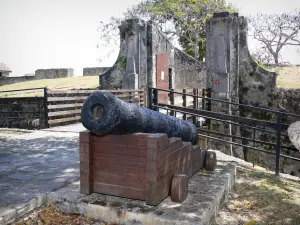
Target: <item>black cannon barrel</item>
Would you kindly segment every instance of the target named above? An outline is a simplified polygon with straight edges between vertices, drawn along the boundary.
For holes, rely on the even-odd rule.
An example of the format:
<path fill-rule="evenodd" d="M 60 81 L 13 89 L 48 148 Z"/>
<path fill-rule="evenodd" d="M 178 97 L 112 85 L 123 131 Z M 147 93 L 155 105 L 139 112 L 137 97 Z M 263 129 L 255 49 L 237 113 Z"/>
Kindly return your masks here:
<path fill-rule="evenodd" d="M 196 144 L 197 140 L 197 129 L 195 125 L 187 121 L 182 120 L 175 117 L 166 115 L 162 113 L 144 108 L 132 103 L 128 103 L 123 101 L 114 95 L 108 92 L 101 92 L 96 91 L 88 96 L 83 105 L 81 113 L 81 118 L 83 126 L 89 131 L 98 135 L 117 134 L 148 133 L 166 133 L 170 137 L 179 137 L 184 141 Z"/>

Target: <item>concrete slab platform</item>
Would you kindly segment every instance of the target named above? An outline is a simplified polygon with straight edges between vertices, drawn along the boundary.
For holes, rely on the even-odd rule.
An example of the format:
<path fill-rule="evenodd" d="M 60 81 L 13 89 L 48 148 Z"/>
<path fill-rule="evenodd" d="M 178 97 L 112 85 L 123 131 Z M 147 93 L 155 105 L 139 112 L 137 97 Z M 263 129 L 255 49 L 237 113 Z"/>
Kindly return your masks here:
<path fill-rule="evenodd" d="M 189 181 L 189 193 L 187 198 L 182 204 L 173 203 L 169 197 L 155 207 L 146 205 L 145 201 L 141 201 L 111 196 L 94 193 L 90 195 L 84 195 L 79 193 L 79 182 L 74 182 L 73 184 L 47 195 L 47 202 L 59 210 L 69 213 L 80 213 L 92 218 L 97 218 L 109 223 L 128 224 L 144 224 L 167 225 L 171 224 L 190 225 L 208 225 L 216 215 L 221 204 L 227 197 L 234 183 L 236 170 L 235 164 L 223 161 L 218 163 L 216 171 L 212 173 L 202 172 L 196 173 Z"/>

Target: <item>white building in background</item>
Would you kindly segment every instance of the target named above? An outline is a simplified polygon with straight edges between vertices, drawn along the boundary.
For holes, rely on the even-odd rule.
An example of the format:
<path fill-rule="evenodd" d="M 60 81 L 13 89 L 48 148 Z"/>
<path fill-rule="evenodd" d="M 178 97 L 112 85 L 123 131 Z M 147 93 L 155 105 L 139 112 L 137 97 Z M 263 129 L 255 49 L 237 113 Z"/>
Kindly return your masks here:
<path fill-rule="evenodd" d="M 7 77 L 10 75 L 8 74 L 12 72 L 9 67 L 5 64 L 4 63 L 0 63 L 0 77 Z"/>

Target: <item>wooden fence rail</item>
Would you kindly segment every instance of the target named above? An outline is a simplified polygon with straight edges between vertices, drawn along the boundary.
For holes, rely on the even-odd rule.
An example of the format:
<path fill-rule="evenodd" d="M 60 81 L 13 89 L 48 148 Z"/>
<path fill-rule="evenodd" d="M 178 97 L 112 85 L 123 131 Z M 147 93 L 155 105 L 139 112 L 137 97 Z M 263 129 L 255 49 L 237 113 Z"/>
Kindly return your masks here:
<path fill-rule="evenodd" d="M 46 96 L 47 96 L 48 123 L 48 126 L 51 127 L 73 123 L 80 122 L 81 118 L 80 115 L 84 100 L 92 93 L 96 91 L 102 91 L 109 92 L 115 95 L 119 98 L 127 102 L 133 103 L 137 104 L 141 106 L 146 106 L 146 92 L 144 89 L 124 90 L 100 90 L 47 90 Z"/>

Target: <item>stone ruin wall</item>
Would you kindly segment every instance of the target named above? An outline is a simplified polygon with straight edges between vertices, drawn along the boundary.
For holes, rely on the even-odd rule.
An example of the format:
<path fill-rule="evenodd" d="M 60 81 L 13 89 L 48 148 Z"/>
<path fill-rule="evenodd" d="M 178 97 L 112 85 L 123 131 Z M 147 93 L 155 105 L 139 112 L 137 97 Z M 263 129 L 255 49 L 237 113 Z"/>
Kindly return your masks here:
<path fill-rule="evenodd" d="M 156 56 L 163 52 L 167 52 L 169 63 L 168 68 L 172 70 L 173 78 L 170 86 L 175 89 L 192 88 L 200 88 L 213 87 L 213 82 L 217 75 L 214 69 L 216 64 L 220 63 L 215 52 L 217 48 L 214 39 L 214 32 L 217 33 L 225 27 L 230 29 L 228 42 L 224 39 L 227 46 L 224 49 L 224 57 L 231 78 L 229 82 L 230 90 L 230 101 L 238 103 L 247 104 L 266 108 L 279 109 L 280 104 L 290 113 L 300 114 L 299 109 L 300 95 L 298 90 L 278 89 L 276 84 L 277 74 L 261 67 L 250 55 L 247 42 L 247 37 L 248 27 L 246 19 L 237 15 L 226 16 L 222 15 L 213 19 L 208 23 L 207 36 L 207 55 L 205 64 L 198 61 L 173 46 L 162 33 L 151 24 L 140 20 L 132 20 L 124 27 L 120 26 L 121 34 L 120 36 L 121 40 L 120 52 L 115 65 L 104 74 L 100 76 L 101 89 L 124 88 L 124 74 L 138 74 L 138 78 L 131 80 L 125 80 L 127 83 L 135 79 L 138 80 L 138 88 L 142 88 L 148 86 L 156 87 Z M 245 148 L 233 146 L 234 155 L 239 157 L 271 169 L 275 169 L 275 161 L 274 156 L 255 152 Z M 259 113 L 256 111 L 244 110 L 240 107 L 234 107 L 228 108 L 228 104 L 214 105 L 214 111 L 229 113 L 246 117 L 275 121 L 275 117 L 269 113 Z M 300 176 L 300 163 L 288 160 L 281 160 L 281 171 L 287 173 Z M 233 135 L 253 138 L 253 130 L 244 129 L 237 126 L 232 126 L 231 129 Z M 229 127 L 225 126 L 221 123 L 214 123 L 212 127 L 213 130 L 225 133 L 229 133 Z M 256 132 L 256 139 L 264 141 L 275 142 L 275 137 Z M 228 154 L 228 145 L 221 143 L 214 143 L 211 147 L 222 150 Z M 214 93 L 213 97 L 228 100 L 228 98 L 221 93 Z M 248 141 L 233 140 L 246 145 L 254 146 L 253 143 Z M 283 118 L 283 122 L 289 124 L 292 122 L 291 118 Z M 283 149 L 282 154 L 292 155 L 295 154 Z M 274 148 L 269 148 L 256 144 L 255 146 L 275 151 Z M 290 145 L 289 139 L 283 140 L 283 144 Z M 139 58 L 136 49 L 139 49 Z M 138 35 L 141 39 L 135 39 Z"/>
<path fill-rule="evenodd" d="M 71 68 L 55 68 L 51 69 L 39 69 L 35 71 L 35 75 L 30 76 L 26 76 L 14 77 L 15 76 L 7 77 L 1 77 L 0 80 L 0 86 L 12 84 L 22 82 L 35 80 L 46 79 L 51 79 L 68 77 L 72 77 L 74 74 L 74 70 Z"/>
<path fill-rule="evenodd" d="M 276 80 L 278 75 L 261 67 L 250 55 L 247 42 L 248 28 L 246 18 L 235 15 L 224 15 L 214 18 L 208 22 L 207 37 L 207 57 L 206 65 L 208 77 L 208 87 L 215 88 L 213 83 L 217 76 L 214 70 L 216 64 L 220 64 L 220 58 L 216 54 L 216 43 L 214 43 L 214 32 L 222 30 L 230 29 L 227 34 L 230 37 L 228 41 L 224 40 L 225 46 L 224 63 L 228 66 L 230 73 L 229 101 L 277 110 L 284 108 L 287 112 L 300 115 L 300 90 L 287 89 L 277 88 Z M 275 169 L 275 156 L 256 152 L 249 149 L 233 146 L 233 153 L 238 157 L 273 170 Z M 262 112 L 255 110 L 233 107 L 229 109 L 227 104 L 214 105 L 214 111 L 229 113 L 240 116 L 275 122 L 276 118 L 275 113 Z M 300 163 L 296 161 L 281 159 L 281 172 L 290 174 L 300 176 Z M 249 138 L 253 138 L 254 134 L 253 129 L 243 128 L 236 126 L 232 126 L 232 135 L 241 136 Z M 256 131 L 256 140 L 271 142 L 275 143 L 276 139 L 275 135 L 268 134 Z M 275 148 L 245 140 L 233 140 L 239 142 L 245 145 L 254 146 L 275 152 Z M 213 122 L 212 129 L 219 132 L 229 133 L 229 127 L 225 126 L 221 123 Z M 220 149 L 228 154 L 229 144 L 211 142 L 211 148 Z M 299 152 L 292 151 L 282 148 L 282 154 L 299 157 Z M 289 124 L 295 121 L 295 118 L 289 117 L 282 118 L 282 123 Z M 288 138 L 282 136 L 282 144 L 292 146 Z M 213 92 L 214 97 L 221 98 L 222 94 Z"/>
<path fill-rule="evenodd" d="M 251 56 L 248 49 L 247 40 L 247 24 L 242 23 L 240 36 L 240 66 L 239 89 L 239 97 L 240 103 L 267 108 L 278 110 L 286 109 L 286 112 L 300 115 L 300 94 L 299 89 L 289 89 L 277 88 L 277 75 L 275 72 L 271 72 L 259 66 L 255 60 Z M 275 169 L 275 157 L 268 154 L 258 153 L 244 149 L 246 160 L 251 161 L 255 163 L 271 169 Z M 281 158 L 281 171 L 288 174 L 300 176 L 300 163 L 296 161 Z M 271 121 L 276 123 L 276 117 L 274 113 L 261 112 L 241 109 L 239 114 L 242 116 Z M 256 134 L 258 140 L 276 143 L 276 136 L 258 132 Z M 280 153 L 287 155 L 299 157 L 299 152 L 282 148 Z M 281 123 L 290 124 L 296 121 L 296 117 L 283 117 Z M 241 134 L 246 137 L 253 137 L 253 133 L 250 129 L 241 129 Z M 282 145 L 285 145 L 293 147 L 290 141 L 287 137 L 282 137 Z M 274 151 L 274 147 L 264 146 L 265 149 Z M 243 141 L 243 144 L 252 144 L 247 141 Z M 263 147 L 263 146 L 256 145 L 256 146 Z"/>
<path fill-rule="evenodd" d="M 87 68 L 83 68 L 83 76 L 99 76 L 103 74 L 108 71 L 111 67 L 85 67 Z"/>
<path fill-rule="evenodd" d="M 196 88 L 202 89 L 206 88 L 206 67 L 204 63 L 197 61 L 197 60 L 186 53 L 177 49 L 175 49 L 174 58 L 175 58 L 174 62 L 175 74 L 175 89 L 180 89 L 189 88 L 187 89 Z"/>
<path fill-rule="evenodd" d="M 35 71 L 35 75 L 36 79 L 48 79 L 59 78 L 72 77 L 74 74 L 74 70 L 71 68 L 54 68 L 52 69 L 39 69 Z"/>
<path fill-rule="evenodd" d="M 7 76 L 9 77 L 0 77 L 0 86 L 12 84 L 22 82 L 28 81 L 35 80 L 35 76 L 24 76 L 18 77 L 10 76 L 12 77 Z"/>
<path fill-rule="evenodd" d="M 170 81 L 170 87 L 175 89 L 192 88 L 206 88 L 206 81 L 205 64 L 198 61 L 189 55 L 174 47 L 164 34 L 155 27 L 151 22 L 147 22 L 139 19 L 132 19 L 124 22 L 120 27 L 120 50 L 119 55 L 113 67 L 108 70 L 107 72 L 100 76 L 99 80 L 101 89 L 121 89 L 125 87 L 130 87 L 130 83 L 135 83 L 134 79 L 137 80 L 136 88 L 144 88 L 148 86 L 156 87 L 156 56 L 166 51 L 168 55 L 168 68 L 172 75 Z M 131 76 L 130 79 L 126 77 Z"/>

